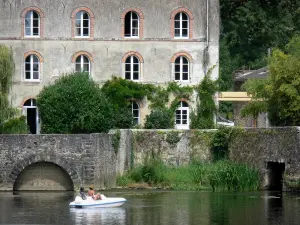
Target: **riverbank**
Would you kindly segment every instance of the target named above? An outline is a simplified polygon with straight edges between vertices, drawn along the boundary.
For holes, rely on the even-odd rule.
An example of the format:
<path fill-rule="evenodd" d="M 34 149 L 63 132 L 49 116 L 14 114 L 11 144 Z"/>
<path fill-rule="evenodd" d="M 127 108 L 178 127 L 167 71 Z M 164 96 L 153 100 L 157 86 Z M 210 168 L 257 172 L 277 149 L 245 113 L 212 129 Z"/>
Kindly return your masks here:
<path fill-rule="evenodd" d="M 132 188 L 141 189 L 152 188 L 176 190 L 206 190 L 237 191 L 254 191 L 259 189 L 259 180 L 260 178 L 258 170 L 243 164 L 239 164 L 226 160 L 219 161 L 214 163 L 209 163 L 193 162 L 187 165 L 178 167 L 166 165 L 159 160 L 152 159 L 144 164 L 132 169 L 122 176 L 117 177 L 117 186 L 125 188 Z"/>

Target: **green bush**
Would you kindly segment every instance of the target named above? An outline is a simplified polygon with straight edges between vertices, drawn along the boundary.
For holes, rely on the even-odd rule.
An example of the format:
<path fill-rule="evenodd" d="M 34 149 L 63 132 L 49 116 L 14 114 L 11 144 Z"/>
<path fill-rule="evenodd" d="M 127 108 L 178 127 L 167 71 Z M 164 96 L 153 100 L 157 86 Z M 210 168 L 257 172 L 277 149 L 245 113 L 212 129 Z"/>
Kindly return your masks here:
<path fill-rule="evenodd" d="M 53 85 L 48 86 L 43 89 L 38 96 L 38 106 L 42 122 L 42 133 L 84 133 L 107 132 L 114 127 L 114 116 L 115 116 L 112 105 L 96 83 L 90 79 L 88 74 L 84 73 L 74 73 L 72 74 L 66 75 L 55 81 Z"/>
<path fill-rule="evenodd" d="M 146 116 L 145 127 L 147 129 L 169 129 L 174 128 L 174 116 L 172 112 L 171 114 L 171 111 L 167 109 L 153 109 L 150 114 Z"/>
<path fill-rule="evenodd" d="M 30 133 L 28 127 L 26 123 L 26 119 L 24 116 L 20 116 L 22 117 L 11 119 L 9 120 L 2 125 L 0 127 L 0 134 L 26 134 Z"/>

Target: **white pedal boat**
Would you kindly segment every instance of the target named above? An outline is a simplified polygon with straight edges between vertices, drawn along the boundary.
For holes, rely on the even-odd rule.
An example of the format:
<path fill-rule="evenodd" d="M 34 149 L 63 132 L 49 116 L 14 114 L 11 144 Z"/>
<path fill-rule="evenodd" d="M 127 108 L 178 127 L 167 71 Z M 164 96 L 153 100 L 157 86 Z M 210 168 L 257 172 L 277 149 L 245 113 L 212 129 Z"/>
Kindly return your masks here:
<path fill-rule="evenodd" d="M 69 204 L 70 207 L 80 208 L 93 207 L 99 207 L 103 208 L 108 207 L 119 207 L 123 205 L 126 201 L 126 199 L 124 198 L 112 198 L 106 197 L 103 195 L 101 195 L 102 199 L 103 200 L 95 200 L 91 198 L 93 197 L 87 197 L 87 199 L 83 200 L 80 196 L 76 196 L 74 201 Z"/>

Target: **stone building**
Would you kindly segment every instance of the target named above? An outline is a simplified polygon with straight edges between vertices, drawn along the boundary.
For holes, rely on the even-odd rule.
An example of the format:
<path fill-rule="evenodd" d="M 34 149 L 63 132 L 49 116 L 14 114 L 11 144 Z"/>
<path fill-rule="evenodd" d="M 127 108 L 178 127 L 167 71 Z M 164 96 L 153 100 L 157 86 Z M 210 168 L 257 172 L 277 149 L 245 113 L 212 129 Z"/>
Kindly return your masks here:
<path fill-rule="evenodd" d="M 22 109 L 27 118 L 32 133 L 39 133 L 39 123 L 38 110 L 36 106 L 36 97 L 44 86 L 51 84 L 56 79 L 66 73 L 77 71 L 87 71 L 94 80 L 101 84 L 110 79 L 113 75 L 140 82 L 163 85 L 170 81 L 176 81 L 183 85 L 193 85 L 201 81 L 208 69 L 215 65 L 212 76 L 215 80 L 218 76 L 219 50 L 219 0 L 213 0 L 146 0 L 74 0 L 54 0 L 50 1 L 32 0 L 2 0 L 0 4 L 0 44 L 4 44 L 13 49 L 16 71 L 13 79 L 12 98 L 13 105 Z M 176 110 L 177 122 L 177 128 L 189 128 L 189 110 L 196 103 L 190 102 L 182 102 L 180 110 Z M 132 102 L 133 112 L 138 122 L 142 124 L 149 111 L 147 102 Z"/>

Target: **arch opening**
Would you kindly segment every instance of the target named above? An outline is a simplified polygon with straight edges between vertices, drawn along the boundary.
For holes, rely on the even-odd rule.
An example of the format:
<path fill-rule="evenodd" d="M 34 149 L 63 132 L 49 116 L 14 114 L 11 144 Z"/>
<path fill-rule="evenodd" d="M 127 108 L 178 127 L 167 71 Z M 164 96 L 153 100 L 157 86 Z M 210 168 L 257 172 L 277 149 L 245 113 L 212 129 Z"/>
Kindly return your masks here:
<path fill-rule="evenodd" d="M 283 176 L 285 169 L 285 163 L 275 162 L 267 162 L 268 180 L 268 182 L 267 189 L 270 190 L 282 191 L 283 185 Z"/>
<path fill-rule="evenodd" d="M 18 175 L 14 183 L 13 187 L 13 191 L 70 191 L 74 191 L 74 185 L 72 180 L 68 173 L 61 167 L 56 164 L 49 162 L 41 161 L 43 162 L 37 162 L 30 165 L 24 168 Z"/>

